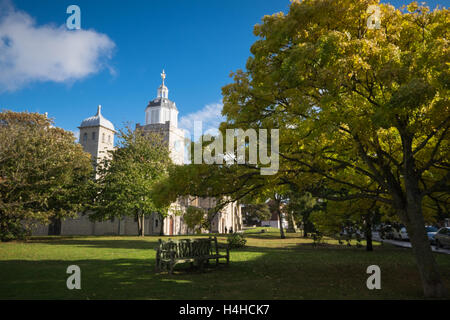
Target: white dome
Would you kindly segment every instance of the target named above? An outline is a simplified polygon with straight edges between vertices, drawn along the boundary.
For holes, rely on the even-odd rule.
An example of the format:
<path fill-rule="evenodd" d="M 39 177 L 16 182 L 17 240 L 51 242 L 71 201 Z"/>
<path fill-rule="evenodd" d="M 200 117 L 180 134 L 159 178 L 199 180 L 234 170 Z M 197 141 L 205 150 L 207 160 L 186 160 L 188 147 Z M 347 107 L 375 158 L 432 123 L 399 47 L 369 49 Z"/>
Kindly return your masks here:
<path fill-rule="evenodd" d="M 88 127 L 92 127 L 101 126 L 111 130 L 114 131 L 114 127 L 112 123 L 101 115 L 101 105 L 98 105 L 98 110 L 96 115 L 85 119 L 86 120 L 83 120 L 79 128 Z"/>

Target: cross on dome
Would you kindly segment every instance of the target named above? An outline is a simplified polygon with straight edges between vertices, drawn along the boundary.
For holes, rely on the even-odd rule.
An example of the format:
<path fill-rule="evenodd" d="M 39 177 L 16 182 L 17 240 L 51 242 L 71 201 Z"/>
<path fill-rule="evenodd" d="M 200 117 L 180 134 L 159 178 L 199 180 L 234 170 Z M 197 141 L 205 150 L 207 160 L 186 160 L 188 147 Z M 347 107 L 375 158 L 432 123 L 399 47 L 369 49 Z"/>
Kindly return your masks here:
<path fill-rule="evenodd" d="M 159 86 L 157 94 L 157 98 L 163 98 L 168 99 L 168 88 L 166 87 L 164 81 L 165 83 L 166 74 L 164 70 L 163 70 L 161 74 L 162 82 L 163 83 Z"/>

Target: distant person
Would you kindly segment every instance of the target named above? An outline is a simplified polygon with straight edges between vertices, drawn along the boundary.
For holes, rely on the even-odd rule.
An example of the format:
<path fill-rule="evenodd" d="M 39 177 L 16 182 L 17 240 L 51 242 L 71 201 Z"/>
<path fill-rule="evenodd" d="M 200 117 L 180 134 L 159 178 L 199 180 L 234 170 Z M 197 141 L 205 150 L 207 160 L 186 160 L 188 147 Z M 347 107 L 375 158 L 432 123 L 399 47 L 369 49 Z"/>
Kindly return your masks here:
<path fill-rule="evenodd" d="M 225 229 L 225 234 L 228 233 L 228 230 L 226 226 Z"/>
<path fill-rule="evenodd" d="M 233 229 L 234 228 L 230 227 L 230 233 L 233 233 Z"/>

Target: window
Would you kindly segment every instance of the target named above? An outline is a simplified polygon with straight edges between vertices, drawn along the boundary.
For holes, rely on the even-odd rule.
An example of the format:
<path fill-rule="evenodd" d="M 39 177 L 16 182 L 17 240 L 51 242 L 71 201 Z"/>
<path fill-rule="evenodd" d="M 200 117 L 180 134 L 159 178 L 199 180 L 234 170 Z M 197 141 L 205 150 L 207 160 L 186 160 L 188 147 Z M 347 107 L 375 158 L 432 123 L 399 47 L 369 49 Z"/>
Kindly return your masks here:
<path fill-rule="evenodd" d="M 112 143 L 111 142 L 111 137 L 112 136 L 108 135 L 108 144 Z"/>
<path fill-rule="evenodd" d="M 158 227 L 158 220 L 156 218 L 155 223 L 155 228 Z"/>
<path fill-rule="evenodd" d="M 95 132 L 92 132 L 92 140 L 95 140 L 96 135 Z"/>
<path fill-rule="evenodd" d="M 86 133 L 84 133 L 83 139 L 84 143 L 86 143 L 88 139 L 88 134 Z"/>
<path fill-rule="evenodd" d="M 103 133 L 102 136 L 102 143 L 105 143 L 105 133 Z"/>

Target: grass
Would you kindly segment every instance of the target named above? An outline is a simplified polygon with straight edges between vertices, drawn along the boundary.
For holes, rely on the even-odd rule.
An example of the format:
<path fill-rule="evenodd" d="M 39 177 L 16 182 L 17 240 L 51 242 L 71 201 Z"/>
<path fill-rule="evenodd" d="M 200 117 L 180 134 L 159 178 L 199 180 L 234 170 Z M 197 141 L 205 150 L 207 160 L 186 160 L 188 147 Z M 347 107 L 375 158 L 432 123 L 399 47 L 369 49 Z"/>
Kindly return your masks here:
<path fill-rule="evenodd" d="M 247 248 L 232 250 L 230 267 L 209 268 L 203 273 L 183 265 L 177 266 L 175 274 L 171 276 L 165 273 L 154 273 L 155 249 L 159 237 L 66 237 L 35 237 L 26 242 L 0 243 L 0 299 L 419 299 L 423 298 L 420 279 L 411 250 L 376 244 L 374 252 L 367 252 L 362 248 L 339 246 L 337 241 L 328 239 L 325 244 L 314 247 L 311 239 L 304 239 L 295 234 L 288 234 L 286 239 L 279 239 L 279 232 L 275 229 L 265 228 L 267 232 L 261 234 L 259 229 L 246 230 Z M 366 286 L 366 268 L 373 263 L 381 267 L 381 290 L 368 290 Z M 81 290 L 70 290 L 66 289 L 67 267 L 74 264 L 81 268 Z M 435 254 L 442 277 L 450 290 L 450 255 Z M 219 236 L 220 242 L 226 242 L 226 237 Z"/>

